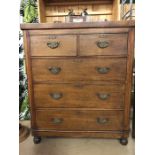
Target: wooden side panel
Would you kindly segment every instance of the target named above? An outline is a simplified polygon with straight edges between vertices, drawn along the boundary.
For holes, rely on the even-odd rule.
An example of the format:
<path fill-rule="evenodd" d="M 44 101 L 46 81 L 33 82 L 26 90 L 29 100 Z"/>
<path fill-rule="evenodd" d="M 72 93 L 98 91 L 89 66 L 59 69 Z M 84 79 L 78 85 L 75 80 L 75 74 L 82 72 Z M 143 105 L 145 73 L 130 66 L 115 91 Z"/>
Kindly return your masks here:
<path fill-rule="evenodd" d="M 24 37 L 24 50 L 26 58 L 26 70 L 28 81 L 28 97 L 30 106 L 31 118 L 31 127 L 34 128 L 35 126 L 35 110 L 34 112 L 35 107 L 33 97 L 33 88 L 32 73 L 31 59 L 30 56 L 30 39 L 29 32 L 27 31 L 23 31 Z"/>
<path fill-rule="evenodd" d="M 45 13 L 45 1 L 43 0 L 38 0 L 38 11 L 39 23 L 45 23 L 46 22 Z"/>
<path fill-rule="evenodd" d="M 112 12 L 113 16 L 113 20 L 120 20 L 120 0 L 113 0 L 113 7 Z"/>
<path fill-rule="evenodd" d="M 128 41 L 128 54 L 127 69 L 126 87 L 125 90 L 125 103 L 124 118 L 124 130 L 129 130 L 130 120 L 130 112 L 131 98 L 132 82 L 132 71 L 133 67 L 134 53 L 134 28 L 132 29 L 130 29 Z"/>

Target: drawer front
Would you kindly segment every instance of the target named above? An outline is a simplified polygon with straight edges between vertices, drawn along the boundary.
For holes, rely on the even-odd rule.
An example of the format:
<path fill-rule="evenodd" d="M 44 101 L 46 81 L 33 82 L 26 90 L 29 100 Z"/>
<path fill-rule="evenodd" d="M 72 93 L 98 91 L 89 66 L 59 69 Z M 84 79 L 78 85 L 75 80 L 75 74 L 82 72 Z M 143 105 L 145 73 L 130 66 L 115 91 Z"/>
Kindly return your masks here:
<path fill-rule="evenodd" d="M 86 58 L 88 59 L 83 58 L 75 59 L 77 58 L 69 59 L 33 59 L 32 62 L 33 80 L 36 81 L 53 81 L 51 80 L 58 81 L 68 81 L 93 80 L 97 81 L 104 80 L 117 80 L 124 81 L 126 76 L 126 58 L 118 58 L 114 59 L 110 58 Z"/>
<path fill-rule="evenodd" d="M 113 109 L 124 108 L 124 86 L 122 85 L 114 85 L 102 84 L 98 85 L 84 84 L 77 83 L 73 84 L 38 84 L 34 85 L 34 91 L 35 107 L 40 108 L 44 107 L 53 108 L 64 108 L 62 107 L 69 108 L 94 108 Z"/>
<path fill-rule="evenodd" d="M 76 36 L 74 35 L 53 35 L 55 36 L 49 35 L 32 35 L 30 38 L 30 44 L 31 56 L 76 56 L 76 48 L 77 50 L 76 43 Z"/>
<path fill-rule="evenodd" d="M 38 129 L 42 129 L 61 130 L 86 130 L 122 130 L 123 118 L 123 112 L 121 111 L 104 111 L 98 110 L 100 111 L 94 110 L 64 110 L 66 109 L 60 110 L 55 110 L 57 109 L 53 110 L 49 110 L 43 111 L 45 110 L 40 110 L 36 111 L 36 126 Z"/>
<path fill-rule="evenodd" d="M 80 35 L 80 48 L 79 55 L 83 56 L 96 55 L 126 55 L 127 53 L 127 34 L 93 34 L 89 35 Z"/>

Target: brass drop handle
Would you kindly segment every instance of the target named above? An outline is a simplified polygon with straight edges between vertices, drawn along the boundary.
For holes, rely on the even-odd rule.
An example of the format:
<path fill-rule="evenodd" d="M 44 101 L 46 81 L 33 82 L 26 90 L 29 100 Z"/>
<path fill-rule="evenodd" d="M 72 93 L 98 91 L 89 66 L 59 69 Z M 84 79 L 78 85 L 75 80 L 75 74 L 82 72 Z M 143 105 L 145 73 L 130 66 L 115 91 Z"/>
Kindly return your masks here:
<path fill-rule="evenodd" d="M 97 119 L 97 123 L 101 124 L 105 124 L 108 123 L 108 119 L 106 118 L 98 117 Z"/>
<path fill-rule="evenodd" d="M 58 92 L 54 92 L 56 93 L 51 93 L 49 94 L 53 99 L 58 100 L 62 98 L 63 96 L 63 94 Z"/>
<path fill-rule="evenodd" d="M 110 96 L 110 94 L 98 93 L 97 94 L 98 98 L 102 100 L 107 100 Z"/>
<path fill-rule="evenodd" d="M 56 74 L 55 75 L 60 73 L 61 69 L 60 67 L 49 67 L 48 69 L 52 74 Z"/>
<path fill-rule="evenodd" d="M 96 44 L 99 48 L 107 48 L 109 46 L 109 42 L 107 41 L 97 41 Z"/>
<path fill-rule="evenodd" d="M 52 49 L 58 48 L 60 44 L 60 42 L 54 41 L 52 42 L 47 42 L 47 46 Z"/>
<path fill-rule="evenodd" d="M 54 124 L 61 124 L 63 121 L 63 119 L 61 118 L 54 118 L 50 121 Z"/>
<path fill-rule="evenodd" d="M 96 67 L 97 72 L 101 74 L 105 74 L 109 72 L 110 70 L 110 68 L 108 67 Z"/>

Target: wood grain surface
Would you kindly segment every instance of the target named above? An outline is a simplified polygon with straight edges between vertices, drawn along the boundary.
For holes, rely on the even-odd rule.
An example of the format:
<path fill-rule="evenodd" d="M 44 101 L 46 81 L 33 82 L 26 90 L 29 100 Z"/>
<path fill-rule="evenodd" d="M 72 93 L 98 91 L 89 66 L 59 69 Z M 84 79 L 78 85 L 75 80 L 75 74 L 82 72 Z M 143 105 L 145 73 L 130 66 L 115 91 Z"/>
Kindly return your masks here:
<path fill-rule="evenodd" d="M 60 58 L 56 59 L 34 59 L 32 60 L 32 64 L 33 80 L 36 81 L 74 81 L 93 80 L 97 81 L 106 80 L 115 80 L 124 81 L 126 77 L 126 58 L 86 58 L 88 59 L 82 58 L 72 58 L 68 59 L 64 58 Z M 61 71 L 56 75 L 51 73 L 48 69 L 52 67 L 57 67 L 61 68 Z M 97 67 L 104 68 L 109 68 L 108 72 L 104 74 L 102 74 L 97 71 Z"/>
<path fill-rule="evenodd" d="M 31 47 L 31 56 L 76 56 L 76 36 L 72 35 L 52 35 L 48 34 L 50 35 L 42 35 L 32 36 L 30 37 L 31 43 L 30 41 Z M 53 49 L 47 46 L 49 45 L 46 44 L 51 43 L 57 43 L 58 41 L 59 45 L 58 47 Z"/>
<path fill-rule="evenodd" d="M 82 56 L 97 55 L 127 55 L 127 39 L 128 35 L 126 34 L 94 34 L 91 34 L 87 35 L 80 35 L 80 40 L 79 38 L 80 45 L 80 49 L 78 55 Z M 103 42 L 107 42 L 109 44 L 108 47 L 104 48 L 101 48 L 97 46 L 97 43 L 98 41 Z"/>
<path fill-rule="evenodd" d="M 37 110 L 36 113 L 36 127 L 40 129 L 44 129 L 63 130 L 99 130 L 97 131 L 104 130 L 122 130 L 123 116 L 123 115 L 122 111 L 104 111 L 98 110 L 100 111 L 90 110 L 89 111 L 83 110 L 66 110 L 64 109 L 60 110 L 54 109 L 56 110 Z M 52 119 L 62 119 L 62 122 L 60 123 L 53 123 Z M 105 119 L 108 121 L 104 123 L 103 124 L 98 122 L 98 119 Z"/>
<path fill-rule="evenodd" d="M 31 121 L 32 135 L 37 136 L 74 137 L 126 138 L 127 138 L 129 134 L 130 99 L 132 76 L 132 66 L 134 50 L 134 21 L 117 21 L 112 22 L 79 23 L 47 24 L 22 24 L 21 27 L 24 31 L 24 39 L 28 80 L 29 99 L 31 111 Z M 96 44 L 97 41 L 108 42 L 108 47 L 100 49 Z M 50 42 L 58 42 L 60 43 L 58 47 L 53 49 L 46 45 Z"/>
<path fill-rule="evenodd" d="M 34 85 L 34 93 L 35 107 L 38 108 L 73 108 L 71 107 L 78 108 L 91 108 L 110 109 L 123 109 L 124 107 L 124 85 L 119 85 L 121 84 L 115 85 L 108 85 L 102 84 L 98 85 L 84 84 L 77 82 L 78 83 L 68 84 L 38 84 Z M 58 93 L 63 95 L 60 99 L 55 99 L 50 95 L 54 93 Z M 102 100 L 102 95 L 107 95 L 107 98 L 103 98 Z"/>

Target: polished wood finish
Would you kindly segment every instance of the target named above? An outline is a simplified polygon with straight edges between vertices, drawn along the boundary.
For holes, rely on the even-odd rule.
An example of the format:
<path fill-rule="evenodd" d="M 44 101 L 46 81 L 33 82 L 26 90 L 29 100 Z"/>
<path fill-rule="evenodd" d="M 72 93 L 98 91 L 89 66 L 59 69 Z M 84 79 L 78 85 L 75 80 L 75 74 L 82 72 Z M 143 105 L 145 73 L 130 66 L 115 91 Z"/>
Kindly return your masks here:
<path fill-rule="evenodd" d="M 78 58 L 74 57 L 76 58 L 71 58 L 45 59 L 34 59 L 33 58 L 32 63 L 33 81 L 37 82 L 40 81 L 74 81 L 93 80 L 97 81 L 106 80 L 116 80 L 123 81 L 125 80 L 126 72 L 126 59 L 124 58 L 103 58 L 105 59 L 99 58 Z M 52 67 L 57 67 L 61 68 L 61 70 L 57 75 L 53 74 L 49 69 Z M 103 74 L 99 72 L 98 67 L 103 68 L 108 68 L 110 69 L 106 72 L 108 73 Z"/>
<path fill-rule="evenodd" d="M 64 25 L 64 28 L 60 29 L 61 28 L 56 29 L 54 25 L 52 29 L 50 29 L 47 27 L 44 29 L 45 28 L 39 29 L 39 26 L 38 29 L 33 29 L 33 26 L 31 26 L 31 29 L 29 31 L 30 36 L 36 36 L 40 35 L 38 36 L 44 35 L 42 36 L 49 35 L 47 36 L 51 35 L 50 36 L 56 35 L 54 36 L 60 35 L 58 36 L 67 35 L 76 35 L 78 40 L 77 40 L 79 43 L 79 35 L 94 34 L 100 35 L 107 34 L 122 34 L 127 33 L 129 32 L 129 28 L 125 27 L 122 28 L 118 27 L 114 28 L 116 27 L 109 27 L 109 28 L 107 27 L 103 28 L 101 27 L 102 23 L 104 24 L 103 22 L 99 23 L 101 24 L 99 27 L 99 24 L 97 28 L 97 26 L 92 27 L 94 28 L 89 27 L 89 24 L 88 27 L 90 29 L 87 29 L 87 32 L 85 28 L 86 25 L 82 23 L 81 22 L 81 27 L 79 24 L 79 28 L 75 28 L 71 27 L 74 25 L 76 26 L 73 22 L 73 25 L 70 25 L 66 23 L 67 24 L 61 24 Z M 66 26 L 67 25 L 70 27 L 66 28 Z M 22 25 L 21 27 L 23 27 Z"/>
<path fill-rule="evenodd" d="M 31 35 L 31 55 L 34 56 L 76 56 L 76 54 L 81 55 L 79 56 L 99 55 L 126 55 L 127 53 L 127 33 L 125 34 L 118 34 L 118 32 L 115 34 L 103 34 L 103 31 L 99 31 L 98 34 L 89 34 L 81 35 L 78 37 L 75 35 L 70 35 L 52 34 L 55 32 L 49 32 L 49 34 L 48 34 L 44 32 L 46 34 L 42 34 L 40 31 L 40 35 L 36 34 Z M 106 42 L 108 43 L 107 47 L 103 48 L 100 48 L 97 43 L 99 42 Z M 58 47 L 57 47 L 53 49 L 47 46 L 48 43 L 59 43 Z M 76 52 L 77 46 L 77 40 L 79 45 L 80 46 L 79 51 Z M 111 33 L 111 29 L 109 32 Z"/>
<path fill-rule="evenodd" d="M 128 132 L 112 131 L 68 131 L 52 130 L 37 130 L 33 131 L 32 129 L 32 134 L 35 135 L 33 134 L 45 137 L 60 137 L 69 138 L 67 137 L 78 138 L 105 138 L 120 139 L 120 136 L 121 138 L 123 133 L 124 137 L 128 137 Z"/>
<path fill-rule="evenodd" d="M 86 29 L 91 28 L 131 28 L 129 27 L 133 28 L 135 24 L 135 21 L 134 20 L 130 20 L 128 21 L 116 21 L 100 22 L 91 22 L 75 23 L 60 23 L 62 24 L 58 23 L 39 23 L 35 24 L 37 23 L 25 24 L 21 24 L 21 29 L 26 30 L 26 29 L 29 30 L 35 30 L 52 29 L 73 29 L 88 28 Z"/>
<path fill-rule="evenodd" d="M 73 84 L 38 84 L 34 85 L 34 92 L 35 106 L 36 108 L 40 108 L 44 107 L 45 108 L 90 108 L 111 109 L 123 109 L 124 107 L 124 97 L 124 86 L 120 84 L 114 85 L 98 84 L 100 85 L 94 84 L 96 85 L 88 84 L 84 84 L 77 82 Z M 53 93 L 61 93 L 62 95 L 63 96 L 59 99 L 55 99 L 50 95 Z M 100 97 L 105 96 L 107 95 L 107 97 L 103 98 Z"/>
<path fill-rule="evenodd" d="M 135 33 L 134 29 L 130 29 L 129 33 L 128 44 L 128 54 L 127 69 L 127 75 L 126 80 L 125 84 L 126 82 L 125 98 L 125 103 L 124 118 L 124 130 L 128 130 L 130 125 L 130 120 L 129 116 L 130 118 L 130 113 L 131 99 L 132 83 L 132 75 L 133 71 L 132 73 L 133 68 L 134 52 L 134 31 Z"/>
<path fill-rule="evenodd" d="M 120 5 L 121 7 L 120 0 L 113 0 L 113 6 L 112 10 L 113 16 L 112 15 L 113 19 L 113 20 L 117 21 L 121 20 L 121 16 L 120 18 L 121 15 L 120 10 L 121 12 Z"/>
<path fill-rule="evenodd" d="M 79 40 L 80 44 L 80 48 L 79 55 L 83 56 L 96 55 L 126 55 L 127 53 L 127 39 L 128 35 L 126 34 L 89 34 L 87 35 L 82 35 L 78 36 L 81 38 Z M 97 46 L 97 42 L 99 42 L 100 41 L 102 43 L 106 42 L 108 43 L 107 47 L 103 48 L 101 48 Z"/>
<path fill-rule="evenodd" d="M 31 116 L 31 126 L 34 127 L 35 125 L 35 112 L 34 114 L 35 105 L 33 104 L 34 102 L 33 92 L 33 88 L 32 73 L 31 59 L 30 54 L 30 40 L 29 31 L 24 31 L 23 33 L 24 39 L 23 37 L 24 41 L 24 45 L 26 65 L 27 78 L 28 82 L 28 93 L 29 97 L 28 98 L 30 107 L 30 111 L 32 115 Z"/>
<path fill-rule="evenodd" d="M 45 14 L 45 5 L 44 1 L 46 0 L 38 0 L 38 12 L 39 22 L 45 22 L 46 21 Z"/>
<path fill-rule="evenodd" d="M 30 37 L 31 43 L 30 42 L 31 48 L 31 56 L 76 56 L 76 36 L 72 35 L 54 35 L 50 34 L 48 35 L 33 35 Z M 53 49 L 48 46 L 48 43 L 57 43 L 59 44 L 58 47 L 54 48 Z"/>
<path fill-rule="evenodd" d="M 122 130 L 123 117 L 122 112 L 123 111 L 111 111 L 91 110 L 72 110 L 64 109 L 62 110 L 37 110 L 36 113 L 36 128 L 42 129 L 61 130 L 68 130 L 66 131 L 73 130 L 96 130 L 100 131 L 107 130 Z M 53 119 L 61 119 L 61 122 L 54 122 Z M 102 120 L 104 119 L 105 121 L 103 122 Z"/>
<path fill-rule="evenodd" d="M 20 25 L 24 32 L 24 39 L 26 59 L 29 86 L 29 98 L 31 110 L 32 124 L 31 122 L 32 134 L 36 137 L 44 136 L 61 137 L 87 137 L 118 138 L 122 140 L 120 142 L 125 144 L 129 134 L 130 97 L 132 72 L 132 65 L 134 50 L 134 21 L 124 22 L 77 23 L 55 24 L 26 24 Z M 48 40 L 48 36 L 52 36 L 50 39 L 54 40 L 63 42 L 63 46 L 59 47 L 55 49 L 44 46 Z M 98 35 L 110 41 L 107 48 L 107 43 L 101 43 L 100 47 L 105 49 L 98 51 L 94 42 L 98 40 Z M 49 45 L 55 48 L 58 44 L 53 43 Z M 58 40 L 53 37 L 53 34 L 58 36 Z M 54 55 L 53 50 L 57 50 Z"/>

